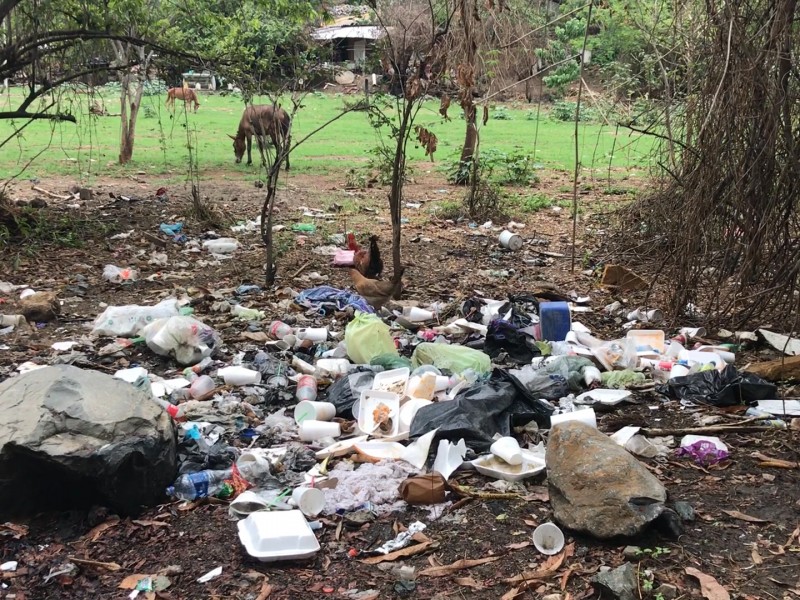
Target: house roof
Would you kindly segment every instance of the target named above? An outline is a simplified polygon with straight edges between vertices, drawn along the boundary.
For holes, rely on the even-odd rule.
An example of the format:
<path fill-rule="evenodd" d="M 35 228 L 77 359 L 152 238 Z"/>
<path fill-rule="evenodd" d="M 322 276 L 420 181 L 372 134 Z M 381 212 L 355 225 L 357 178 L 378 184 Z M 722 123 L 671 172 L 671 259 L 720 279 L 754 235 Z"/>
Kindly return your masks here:
<path fill-rule="evenodd" d="M 381 27 L 375 26 L 331 26 L 316 29 L 312 34 L 313 38 L 319 40 L 327 40 L 351 38 L 376 40 L 384 37 L 385 33 Z"/>

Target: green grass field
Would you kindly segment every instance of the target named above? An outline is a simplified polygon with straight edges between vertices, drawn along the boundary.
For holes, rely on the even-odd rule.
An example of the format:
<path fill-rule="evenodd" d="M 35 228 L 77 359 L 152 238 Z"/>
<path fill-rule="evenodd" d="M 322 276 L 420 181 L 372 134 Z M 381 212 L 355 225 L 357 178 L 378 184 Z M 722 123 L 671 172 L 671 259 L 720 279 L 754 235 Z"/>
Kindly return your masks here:
<path fill-rule="evenodd" d="M 184 175 L 188 164 L 187 129 L 194 145 L 201 177 L 204 171 L 213 171 L 214 177 L 233 178 L 257 174 L 257 168 L 235 165 L 230 135 L 235 133 L 244 105 L 239 97 L 202 94 L 200 111 L 185 116 L 182 103 L 178 103 L 174 119 L 164 106 L 165 95 L 144 97 L 138 122 L 133 162 L 124 168 L 117 165 L 120 117 L 88 115 L 90 99 L 87 95 L 70 94 L 65 104 L 78 119 L 78 124 L 35 121 L 0 149 L 0 180 L 15 176 L 25 168 L 25 177 L 68 175 L 85 179 L 94 176 L 119 176 L 138 171 L 154 174 Z M 491 115 L 502 113 L 503 120 L 491 118 L 481 130 L 481 148 L 530 154 L 541 168 L 572 169 L 574 162 L 574 124 L 551 120 L 543 109 L 537 125 L 535 105 L 510 105 L 500 111 L 492 110 Z M 365 114 L 356 112 L 344 116 L 301 145 L 292 156 L 292 169 L 305 173 L 342 173 L 367 163 L 370 149 L 377 145 L 377 137 Z M 583 166 L 605 171 L 610 164 L 618 174 L 629 168 L 648 166 L 652 139 L 621 131 L 614 145 L 614 128 L 595 124 L 580 124 L 580 159 Z M 438 103 L 430 102 L 423 107 L 415 123 L 431 129 L 439 139 L 436 161 L 439 167 L 458 156 L 464 135 L 464 124 L 456 105 L 450 109 L 452 120 L 444 122 L 438 113 Z M 340 112 L 344 101 L 353 97 L 317 94 L 307 95 L 293 125 L 293 136 L 296 141 Z M 0 121 L 0 141 L 10 136 L 23 122 Z M 20 92 L 13 90 L 0 99 L 0 111 L 17 105 Z M 108 112 L 119 112 L 117 97 L 106 96 L 103 101 Z M 421 148 L 412 147 L 411 160 L 425 160 L 426 169 L 431 168 Z"/>

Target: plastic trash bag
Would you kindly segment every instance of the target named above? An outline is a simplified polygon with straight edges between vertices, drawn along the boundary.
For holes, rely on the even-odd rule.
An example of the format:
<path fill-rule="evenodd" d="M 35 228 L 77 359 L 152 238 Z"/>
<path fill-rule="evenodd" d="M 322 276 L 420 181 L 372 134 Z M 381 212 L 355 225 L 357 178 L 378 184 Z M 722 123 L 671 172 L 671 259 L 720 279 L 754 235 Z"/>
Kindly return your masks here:
<path fill-rule="evenodd" d="M 162 356 L 174 356 L 178 363 L 185 366 L 191 366 L 212 354 L 221 344 L 220 338 L 213 329 L 193 317 L 187 316 L 174 316 L 164 319 L 159 319 L 148 325 L 141 332 L 148 347 L 154 352 Z"/>
<path fill-rule="evenodd" d="M 367 370 L 362 371 L 351 371 L 348 376 L 339 378 L 328 388 L 326 401 L 332 403 L 336 408 L 337 417 L 352 418 L 351 409 L 356 400 L 359 399 L 362 391 L 371 389 L 375 375 L 373 371 Z"/>
<path fill-rule="evenodd" d="M 324 315 L 334 311 L 341 311 L 350 306 L 357 310 L 367 313 L 374 313 L 374 309 L 368 304 L 364 298 L 354 292 L 335 288 L 328 286 L 320 286 L 302 291 L 294 300 L 298 305 L 308 308 L 317 310 L 320 314 Z"/>
<path fill-rule="evenodd" d="M 179 440 L 177 451 L 179 466 L 178 475 L 197 472 L 205 470 L 225 470 L 232 466 L 237 457 L 236 450 L 220 439 L 210 446 L 203 441 L 187 436 Z"/>
<path fill-rule="evenodd" d="M 627 369 L 620 371 L 615 371 L 603 372 L 601 375 L 601 385 L 606 388 L 617 389 L 625 389 L 630 386 L 645 383 L 646 379 L 645 374 Z"/>
<path fill-rule="evenodd" d="M 539 349 L 532 345 L 534 340 L 520 330 L 520 326 L 514 322 L 515 320 L 494 319 L 489 324 L 484 347 L 486 354 L 493 358 L 497 357 L 501 352 L 506 352 L 510 361 L 519 364 L 528 364 L 536 356 L 540 354 Z M 527 344 L 530 338 L 531 345 Z"/>
<path fill-rule="evenodd" d="M 92 335 L 116 337 L 134 337 L 147 325 L 159 319 L 179 315 L 178 302 L 175 298 L 168 298 L 153 306 L 128 305 L 124 306 L 110 306 L 94 320 Z"/>
<path fill-rule="evenodd" d="M 472 369 L 481 374 L 488 374 L 491 370 L 491 360 L 488 355 L 480 351 L 458 345 L 430 343 L 425 342 L 419 344 L 413 352 L 411 360 L 413 369 L 425 364 L 432 364 L 438 368 L 458 375 L 468 369 Z"/>
<path fill-rule="evenodd" d="M 373 366 L 380 366 L 387 370 L 390 370 L 400 368 L 411 368 L 411 362 L 408 358 L 400 356 L 394 353 L 384 354 L 373 357 L 369 364 Z"/>
<path fill-rule="evenodd" d="M 489 380 L 461 391 L 454 400 L 430 404 L 419 409 L 411 424 L 409 438 L 415 439 L 438 427 L 434 440 L 446 439 L 455 442 L 463 438 L 468 446 L 478 452 L 487 451 L 494 440 L 494 435 L 509 436 L 513 426 L 522 426 L 534 419 L 541 428 L 550 428 L 550 415 L 555 411 L 553 406 L 532 396 L 517 379 L 504 370 L 496 369 Z"/>
<path fill-rule="evenodd" d="M 137 281 L 139 278 L 139 270 L 132 268 L 120 268 L 111 264 L 107 264 L 104 269 L 103 276 L 106 280 L 112 283 L 131 283 Z"/>
<path fill-rule="evenodd" d="M 559 356 L 546 363 L 540 372 L 549 375 L 557 375 L 564 379 L 568 384 L 570 391 L 575 392 L 581 391 L 585 388 L 584 381 L 584 373 L 585 369 L 593 367 L 594 363 L 590 360 L 584 357 L 576 356 Z"/>
<path fill-rule="evenodd" d="M 666 384 L 655 388 L 658 392 L 673 399 L 687 400 L 693 402 L 710 404 L 716 406 L 728 406 L 744 404 L 755 405 L 760 400 L 777 397 L 777 386 L 753 374 L 741 373 L 732 365 L 728 365 L 721 372 L 716 370 L 703 371 L 685 376 L 671 379 Z"/>
<path fill-rule="evenodd" d="M 345 328 L 345 344 L 347 348 L 349 357 L 355 364 L 369 364 L 372 359 L 381 355 L 398 354 L 388 326 L 377 316 L 358 311 L 354 318 Z"/>

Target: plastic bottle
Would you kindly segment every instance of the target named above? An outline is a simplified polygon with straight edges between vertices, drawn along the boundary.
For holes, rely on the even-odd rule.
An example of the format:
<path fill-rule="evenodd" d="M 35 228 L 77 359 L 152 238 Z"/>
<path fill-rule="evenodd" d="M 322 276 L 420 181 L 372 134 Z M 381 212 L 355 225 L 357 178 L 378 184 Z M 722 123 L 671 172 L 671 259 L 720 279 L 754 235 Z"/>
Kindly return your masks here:
<path fill-rule="evenodd" d="M 268 332 L 271 338 L 278 340 L 283 339 L 284 337 L 293 333 L 292 327 L 281 321 L 273 321 L 270 325 Z"/>
<path fill-rule="evenodd" d="M 215 361 L 210 357 L 206 357 L 194 366 L 184 369 L 184 376 L 189 377 L 189 373 L 193 373 L 199 375 L 209 368 Z"/>
<path fill-rule="evenodd" d="M 208 470 L 195 473 L 185 474 L 178 478 L 173 485 L 168 487 L 166 491 L 167 495 L 186 501 L 217 495 L 224 491 L 225 481 L 231 479 L 233 472 L 232 468 L 225 470 Z"/>
<path fill-rule="evenodd" d="M 184 409 L 182 406 L 172 404 L 160 398 L 154 398 L 154 401 L 165 409 L 168 414 L 176 421 L 185 420 L 185 416 Z"/>
<path fill-rule="evenodd" d="M 785 421 L 778 419 L 774 419 L 772 414 L 753 407 L 747 409 L 744 415 L 755 417 L 760 417 L 764 419 L 759 424 L 776 428 L 783 429 L 787 429 L 787 424 Z"/>
<path fill-rule="evenodd" d="M 247 308 L 237 304 L 232 307 L 231 312 L 232 315 L 243 319 L 252 321 L 259 320 L 264 318 L 264 312 L 253 308 Z"/>
<path fill-rule="evenodd" d="M 193 398 L 198 398 L 208 393 L 216 387 L 214 380 L 209 375 L 202 375 L 193 380 L 189 390 L 190 396 Z"/>
<path fill-rule="evenodd" d="M 296 397 L 298 401 L 314 401 L 317 396 L 317 381 L 312 375 L 304 375 L 300 377 L 297 386 Z"/>

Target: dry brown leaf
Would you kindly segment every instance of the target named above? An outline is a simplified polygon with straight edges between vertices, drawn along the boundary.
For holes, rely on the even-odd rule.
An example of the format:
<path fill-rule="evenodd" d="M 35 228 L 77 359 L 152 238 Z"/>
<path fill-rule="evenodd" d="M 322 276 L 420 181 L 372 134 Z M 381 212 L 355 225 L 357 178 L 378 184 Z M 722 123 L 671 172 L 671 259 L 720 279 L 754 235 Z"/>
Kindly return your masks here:
<path fill-rule="evenodd" d="M 146 574 L 133 574 L 126 577 L 121 581 L 117 588 L 124 589 L 135 589 L 138 583 L 143 579 L 147 578 L 152 577 L 152 575 Z"/>
<path fill-rule="evenodd" d="M 574 543 L 567 546 L 559 553 L 550 557 L 535 571 L 524 571 L 522 574 L 502 580 L 506 583 L 510 583 L 514 584 L 524 582 L 545 578 L 554 574 L 561 566 L 566 558 L 574 555 Z"/>
<path fill-rule="evenodd" d="M 728 591 L 718 583 L 714 577 L 703 573 L 697 569 L 692 567 L 687 567 L 685 570 L 686 574 L 696 578 L 700 582 L 701 592 L 704 598 L 708 600 L 730 600 L 730 595 Z"/>
<path fill-rule="evenodd" d="M 272 592 L 272 587 L 269 583 L 269 578 L 265 575 L 259 594 L 256 598 L 256 600 L 267 600 Z"/>
<path fill-rule="evenodd" d="M 525 548 L 531 545 L 532 542 L 528 540 L 528 541 L 519 542 L 506 545 L 505 548 L 512 550 L 516 550 L 520 549 Z"/>
<path fill-rule="evenodd" d="M 750 516 L 735 510 L 723 510 L 722 512 L 735 519 L 736 519 L 752 523 L 757 523 L 761 524 L 770 522 L 766 520 L 756 517 Z"/>
<path fill-rule="evenodd" d="M 519 588 L 513 588 L 505 593 L 501 598 L 501 600 L 512 600 L 521 594 L 523 590 Z"/>
<path fill-rule="evenodd" d="M 15 539 L 19 539 L 27 535 L 29 528 L 25 525 L 20 525 L 9 522 L 0 524 L 0 536 L 9 536 Z"/>
<path fill-rule="evenodd" d="M 91 542 L 95 542 L 102 536 L 104 532 L 119 524 L 120 519 L 117 515 L 94 527 L 84 536 L 85 539 L 89 539 Z"/>
<path fill-rule="evenodd" d="M 149 527 L 169 527 L 169 524 L 161 521 L 151 520 L 132 520 L 132 523 L 142 526 Z"/>
<path fill-rule="evenodd" d="M 427 541 L 413 546 L 409 546 L 390 553 L 371 557 L 361 560 L 362 563 L 372 565 L 395 560 L 399 558 L 414 556 L 423 552 L 427 551 L 429 547 L 433 544 L 432 540 Z"/>
<path fill-rule="evenodd" d="M 760 565 L 764 562 L 756 547 L 754 546 L 751 552 L 751 557 L 754 564 L 755 565 Z"/>
<path fill-rule="evenodd" d="M 526 520 L 523 520 L 524 524 L 525 524 L 531 527 L 537 527 L 538 525 L 538 523 L 536 521 L 528 519 L 524 519 Z"/>
<path fill-rule="evenodd" d="M 483 590 L 485 587 L 483 583 L 476 581 L 472 576 L 468 577 L 454 578 L 455 583 L 462 586 L 469 587 L 476 590 Z"/>
<path fill-rule="evenodd" d="M 450 564 L 438 567 L 434 567 L 426 569 L 420 572 L 420 575 L 435 577 L 448 576 L 458 571 L 493 562 L 499 560 L 500 557 L 484 557 L 486 558 L 474 559 L 461 559 Z"/>
<path fill-rule="evenodd" d="M 449 120 L 448 114 L 447 113 L 451 103 L 450 97 L 446 95 L 442 95 L 440 102 L 440 106 L 439 113 L 444 119 Z"/>
<path fill-rule="evenodd" d="M 563 592 L 565 590 L 568 582 L 573 572 L 573 568 L 569 568 L 564 573 L 561 578 L 560 583 L 560 588 Z"/>

